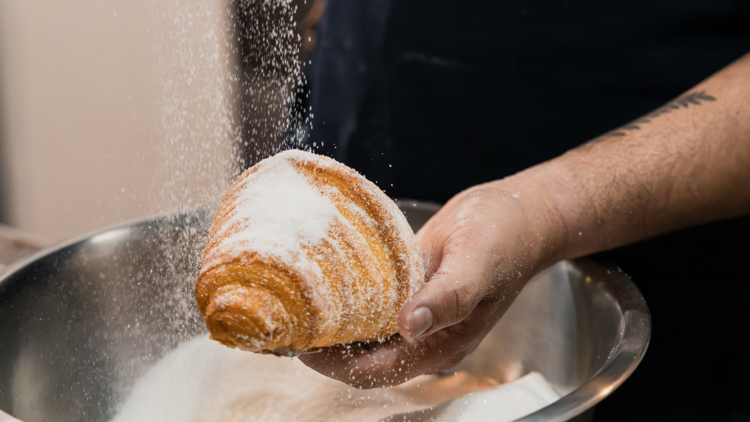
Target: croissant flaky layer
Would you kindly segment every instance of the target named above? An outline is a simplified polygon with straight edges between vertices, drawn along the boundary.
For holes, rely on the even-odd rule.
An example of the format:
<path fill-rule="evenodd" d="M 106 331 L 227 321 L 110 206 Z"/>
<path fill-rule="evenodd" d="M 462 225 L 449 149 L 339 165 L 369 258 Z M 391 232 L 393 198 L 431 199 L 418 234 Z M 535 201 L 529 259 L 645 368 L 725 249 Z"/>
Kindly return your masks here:
<path fill-rule="evenodd" d="M 353 170 L 334 160 L 306 152 L 293 150 L 284 152 L 262 161 L 242 174 L 224 196 L 211 226 L 196 287 L 196 298 L 212 338 L 228 346 L 252 351 L 292 354 L 311 349 L 356 341 L 380 340 L 397 333 L 400 309 L 423 283 L 423 267 L 415 237 L 402 212 L 380 189 Z"/>

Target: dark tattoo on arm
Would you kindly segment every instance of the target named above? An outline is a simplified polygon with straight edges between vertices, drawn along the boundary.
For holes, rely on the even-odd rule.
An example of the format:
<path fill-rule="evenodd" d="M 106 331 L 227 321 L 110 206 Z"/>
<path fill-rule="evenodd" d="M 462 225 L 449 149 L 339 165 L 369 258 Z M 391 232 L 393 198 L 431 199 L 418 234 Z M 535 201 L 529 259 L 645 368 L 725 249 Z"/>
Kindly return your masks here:
<path fill-rule="evenodd" d="M 650 113 L 623 126 L 598 137 L 588 143 L 599 142 L 612 137 L 625 137 L 629 131 L 641 130 L 641 125 L 651 122 L 654 119 L 662 115 L 667 114 L 680 109 L 701 105 L 705 102 L 713 102 L 717 99 L 703 91 L 686 94 L 671 101 Z"/>

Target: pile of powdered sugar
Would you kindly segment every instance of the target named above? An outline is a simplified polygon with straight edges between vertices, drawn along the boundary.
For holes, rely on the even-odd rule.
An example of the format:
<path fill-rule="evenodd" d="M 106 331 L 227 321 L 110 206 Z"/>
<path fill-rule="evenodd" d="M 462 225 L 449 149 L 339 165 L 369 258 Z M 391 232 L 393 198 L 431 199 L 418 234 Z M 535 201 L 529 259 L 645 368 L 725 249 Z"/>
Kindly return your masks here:
<path fill-rule="evenodd" d="M 560 397 L 540 374 L 533 373 L 507 384 L 500 385 L 488 378 L 463 372 L 448 376 L 421 376 L 400 386 L 387 389 L 358 390 L 318 374 L 295 359 L 249 353 L 227 348 L 202 336 L 181 346 L 157 364 L 138 381 L 113 422 L 250 422 L 257 421 L 340 422 L 401 421 L 511 421 L 535 411 L 555 401 Z"/>
<path fill-rule="evenodd" d="M 542 375 L 537 372 L 533 372 L 508 384 L 501 385 L 490 390 L 472 393 L 458 399 L 453 400 L 423 411 L 417 411 L 396 415 L 391 419 L 395 421 L 403 420 L 411 422 L 434 421 L 473 422 L 481 421 L 508 422 L 521 418 L 558 400 L 560 396 L 550 385 Z"/>

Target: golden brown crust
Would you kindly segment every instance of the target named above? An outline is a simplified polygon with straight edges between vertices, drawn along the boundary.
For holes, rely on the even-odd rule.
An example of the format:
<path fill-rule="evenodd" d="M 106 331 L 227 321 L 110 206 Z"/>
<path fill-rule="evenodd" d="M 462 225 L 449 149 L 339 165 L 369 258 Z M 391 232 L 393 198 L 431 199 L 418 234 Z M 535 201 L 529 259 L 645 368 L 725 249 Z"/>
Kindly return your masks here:
<path fill-rule="evenodd" d="M 299 151 L 288 151 L 264 161 L 243 173 L 223 198 L 211 227 L 196 288 L 197 302 L 213 338 L 229 346 L 259 352 L 283 351 L 292 353 L 344 343 L 385 339 L 397 332 L 399 313 L 404 303 L 423 283 L 423 269 L 415 238 L 403 215 L 389 198 L 373 184 L 351 169 L 331 159 Z M 271 167 L 288 165 L 304 178 L 305 188 L 332 205 L 326 236 L 300 243 L 299 250 L 288 253 L 269 253 L 256 244 L 235 242 L 232 237 L 245 230 L 253 230 L 251 213 L 243 219 L 246 208 L 243 202 L 254 200 L 244 196 L 243 190 L 261 183 L 272 183 L 273 178 L 263 176 Z"/>

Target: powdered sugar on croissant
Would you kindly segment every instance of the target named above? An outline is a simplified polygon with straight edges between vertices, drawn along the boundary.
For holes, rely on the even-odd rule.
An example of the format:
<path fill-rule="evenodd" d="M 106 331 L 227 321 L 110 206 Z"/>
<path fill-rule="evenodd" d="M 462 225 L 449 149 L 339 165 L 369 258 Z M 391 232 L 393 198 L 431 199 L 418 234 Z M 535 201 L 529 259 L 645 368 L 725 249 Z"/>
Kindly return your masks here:
<path fill-rule="evenodd" d="M 331 159 L 306 152 L 293 150 L 284 152 L 262 161 L 242 174 L 223 198 L 211 227 L 196 288 L 196 297 L 212 338 L 228 346 L 259 352 L 292 353 L 343 343 L 384 339 L 397 332 L 399 313 L 405 302 L 423 284 L 423 267 L 415 237 L 401 211 L 380 189 L 353 170 Z"/>

